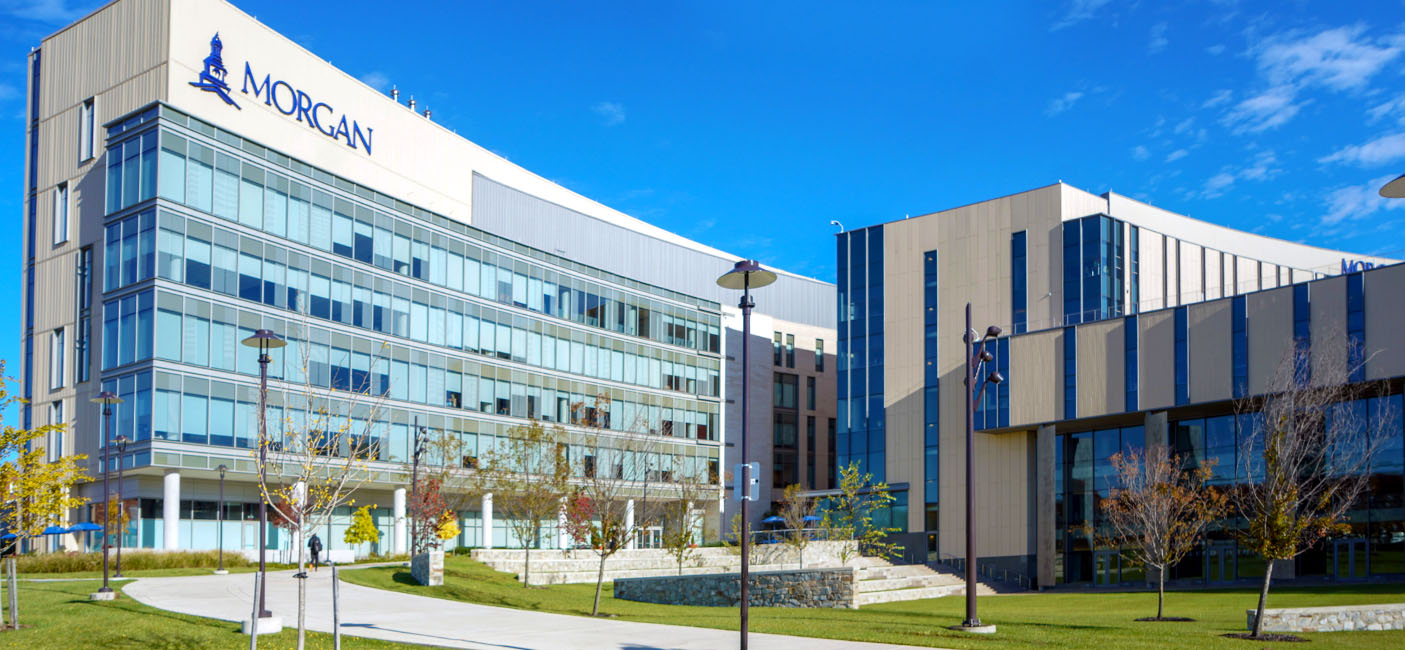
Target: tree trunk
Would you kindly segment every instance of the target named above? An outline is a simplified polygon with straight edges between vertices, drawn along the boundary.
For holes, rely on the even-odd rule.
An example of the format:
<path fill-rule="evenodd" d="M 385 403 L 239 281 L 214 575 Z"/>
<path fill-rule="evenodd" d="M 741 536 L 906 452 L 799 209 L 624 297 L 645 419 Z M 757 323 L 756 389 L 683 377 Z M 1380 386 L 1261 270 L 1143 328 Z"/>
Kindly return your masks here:
<path fill-rule="evenodd" d="M 596 587 L 592 612 L 592 616 L 598 616 L 601 593 L 606 560 L 608 556 L 601 553 Z"/>
<path fill-rule="evenodd" d="M 1271 559 L 1267 559 L 1265 574 L 1259 597 L 1252 636 L 1256 638 L 1261 637 L 1267 595 L 1269 590 L 1274 561 Z"/>
<path fill-rule="evenodd" d="M 524 561 L 523 584 L 523 588 L 529 588 L 530 584 L 530 556 L 531 544 L 526 544 L 524 550 Z"/>
<path fill-rule="evenodd" d="M 1157 619 L 1163 618 L 1164 606 L 1164 594 L 1165 570 L 1163 569 L 1158 570 L 1158 596 Z"/>
<path fill-rule="evenodd" d="M 303 576 L 298 581 L 298 616 L 297 625 L 298 631 L 297 650 L 303 650 L 305 645 L 305 622 L 306 600 L 306 568 L 303 555 L 300 548 L 295 550 L 298 560 L 298 573 Z M 300 542 L 302 538 L 300 534 L 298 538 Z"/>

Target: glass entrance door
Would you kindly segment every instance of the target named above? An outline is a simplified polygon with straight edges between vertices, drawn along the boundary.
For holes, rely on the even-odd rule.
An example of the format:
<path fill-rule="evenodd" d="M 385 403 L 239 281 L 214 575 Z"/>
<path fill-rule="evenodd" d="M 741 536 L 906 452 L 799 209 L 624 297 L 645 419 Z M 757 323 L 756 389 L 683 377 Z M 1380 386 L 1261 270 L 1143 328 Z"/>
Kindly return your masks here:
<path fill-rule="evenodd" d="M 1367 540 L 1360 538 L 1349 538 L 1333 541 L 1333 564 L 1334 574 L 1337 579 L 1358 579 L 1367 577 Z"/>
<path fill-rule="evenodd" d="M 1116 550 L 1096 550 L 1094 554 L 1094 580 L 1096 585 L 1114 585 L 1121 583 L 1120 572 L 1120 552 Z"/>
<path fill-rule="evenodd" d="M 1208 543 L 1206 551 L 1206 558 L 1205 577 L 1207 582 L 1230 582 L 1236 579 L 1237 574 L 1235 546 L 1233 542 L 1219 541 Z"/>

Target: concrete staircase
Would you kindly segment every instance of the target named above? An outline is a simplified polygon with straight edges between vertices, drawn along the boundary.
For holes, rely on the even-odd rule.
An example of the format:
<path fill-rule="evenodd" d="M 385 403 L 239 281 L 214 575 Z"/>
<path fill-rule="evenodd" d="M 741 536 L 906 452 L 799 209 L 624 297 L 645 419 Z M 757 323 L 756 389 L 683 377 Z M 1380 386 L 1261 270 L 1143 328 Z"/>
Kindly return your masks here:
<path fill-rule="evenodd" d="M 965 594 L 965 582 L 960 576 L 936 571 L 923 565 L 894 565 L 884 560 L 862 557 L 852 561 L 856 571 L 855 579 L 857 592 L 856 601 L 857 606 L 884 603 L 935 598 Z M 978 582 L 978 595 L 988 595 L 995 592 L 987 586 Z"/>

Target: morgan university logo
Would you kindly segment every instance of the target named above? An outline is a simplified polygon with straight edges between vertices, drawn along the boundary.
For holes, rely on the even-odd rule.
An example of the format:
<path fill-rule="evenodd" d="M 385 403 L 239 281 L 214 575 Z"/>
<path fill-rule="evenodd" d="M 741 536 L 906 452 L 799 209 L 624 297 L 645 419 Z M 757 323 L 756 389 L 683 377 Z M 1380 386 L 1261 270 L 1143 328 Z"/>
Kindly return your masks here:
<path fill-rule="evenodd" d="M 222 60 L 222 43 L 217 32 L 210 42 L 211 52 L 204 60 L 204 68 L 196 82 L 190 82 L 190 85 L 205 91 L 215 93 L 228 104 L 242 110 L 236 102 L 229 96 L 230 88 L 226 82 L 227 71 Z"/>

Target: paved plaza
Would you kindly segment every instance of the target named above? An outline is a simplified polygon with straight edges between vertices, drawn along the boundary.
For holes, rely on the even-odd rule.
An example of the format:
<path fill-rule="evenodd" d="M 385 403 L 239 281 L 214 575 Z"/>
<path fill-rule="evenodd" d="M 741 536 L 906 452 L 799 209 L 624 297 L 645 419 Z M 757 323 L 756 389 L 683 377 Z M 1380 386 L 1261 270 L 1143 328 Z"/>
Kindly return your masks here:
<path fill-rule="evenodd" d="M 472 604 L 363 587 L 342 582 L 341 589 L 341 625 L 343 634 L 391 641 L 480 650 L 563 650 L 586 649 L 652 650 L 719 650 L 738 647 L 736 631 L 641 623 L 536 612 Z M 125 586 L 122 591 L 139 602 L 165 610 L 235 622 L 250 615 L 254 574 L 241 574 L 167 578 L 143 578 Z M 764 634 L 751 634 L 751 645 L 759 650 L 900 650 L 914 647 Z M 307 624 L 311 631 L 332 632 L 331 594 L 331 571 L 325 568 L 309 577 Z M 285 628 L 295 628 L 297 592 L 292 570 L 269 573 L 267 606 L 283 619 Z"/>

